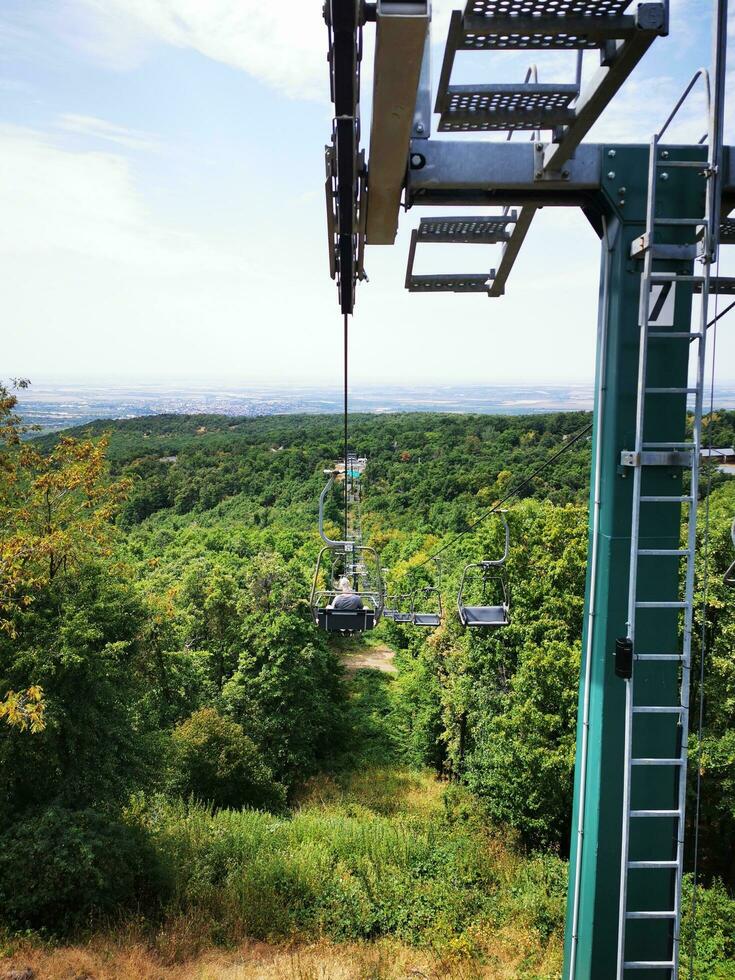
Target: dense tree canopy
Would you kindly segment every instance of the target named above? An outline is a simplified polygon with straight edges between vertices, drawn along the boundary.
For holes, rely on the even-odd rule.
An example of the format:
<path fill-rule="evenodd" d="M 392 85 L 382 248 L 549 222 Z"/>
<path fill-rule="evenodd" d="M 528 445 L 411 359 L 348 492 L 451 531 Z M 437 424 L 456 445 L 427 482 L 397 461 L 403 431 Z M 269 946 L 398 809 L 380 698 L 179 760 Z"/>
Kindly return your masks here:
<path fill-rule="evenodd" d="M 313 774 L 338 768 L 372 730 L 354 729 L 355 701 L 347 698 L 338 652 L 311 624 L 307 599 L 317 550 L 316 507 L 325 468 L 341 455 L 339 419 L 303 416 L 248 419 L 212 416 L 163 416 L 94 425 L 30 442 L 24 438 L 11 396 L 4 391 L 0 406 L 0 906 L 16 924 L 67 926 L 58 902 L 73 902 L 82 912 L 132 906 L 151 890 L 166 891 L 133 861 L 124 875 L 114 871 L 134 847 L 142 824 L 132 817 L 160 795 L 216 808 L 248 806 L 280 812 Z M 454 612 L 462 565 L 502 553 L 502 525 L 493 517 L 468 530 L 493 504 L 590 423 L 585 413 L 511 417 L 413 414 L 357 417 L 352 426 L 353 446 L 368 457 L 362 519 L 364 531 L 388 570 L 388 592 L 403 593 L 439 582 L 432 552 L 443 546 L 441 584 L 446 615 L 440 629 L 423 633 L 386 623 L 380 633 L 398 652 L 399 677 L 373 710 L 390 721 L 392 756 L 469 786 L 488 821 L 511 829 L 526 845 L 564 852 L 568 846 L 587 541 L 588 435 L 524 488 L 510 509 L 512 549 L 507 569 L 512 601 L 511 625 L 495 635 L 462 630 Z M 735 510 L 735 482 L 718 473 L 710 500 L 707 622 L 706 722 L 701 746 L 703 842 L 707 871 L 735 885 L 735 868 L 726 842 L 735 834 L 734 612 L 720 575 L 732 559 L 728 528 Z M 10 897 L 13 874 L 26 874 L 28 850 L 49 833 L 70 841 L 63 857 L 49 858 L 37 899 Z M 735 442 L 735 414 L 721 412 L 715 421 L 717 442 Z M 73 893 L 54 899 L 54 879 L 78 870 Z M 338 523 L 341 503 L 335 493 L 327 515 Z M 705 587 L 702 548 L 697 587 Z"/>

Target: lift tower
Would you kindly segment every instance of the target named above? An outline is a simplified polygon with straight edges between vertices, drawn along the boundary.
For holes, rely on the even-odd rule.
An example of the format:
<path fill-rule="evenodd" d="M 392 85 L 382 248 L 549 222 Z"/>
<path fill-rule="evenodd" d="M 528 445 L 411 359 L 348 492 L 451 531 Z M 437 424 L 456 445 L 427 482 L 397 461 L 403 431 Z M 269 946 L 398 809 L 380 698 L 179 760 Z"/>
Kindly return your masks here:
<path fill-rule="evenodd" d="M 714 72 L 697 74 L 674 111 L 648 145 L 585 143 L 586 135 L 652 44 L 669 32 L 668 0 L 470 0 L 452 14 L 434 108 L 440 133 L 477 133 L 477 139 L 431 139 L 430 8 L 428 0 L 326 0 L 335 127 L 326 151 L 329 260 L 343 314 L 352 313 L 366 245 L 394 243 L 401 203 L 433 207 L 473 206 L 479 213 L 422 218 L 412 237 L 405 286 L 413 292 L 476 292 L 499 297 L 539 207 L 580 207 L 602 242 L 588 557 L 564 975 L 569 980 L 603 980 L 644 975 L 652 980 L 676 980 L 679 959 L 696 519 L 708 302 L 711 293 L 735 293 L 735 281 L 710 275 L 720 244 L 735 244 L 735 148 L 722 145 L 727 0 L 714 0 Z M 530 71 L 524 83 L 452 84 L 457 51 L 577 51 L 576 74 L 567 84 L 544 84 Z M 500 262 L 487 275 L 420 275 L 413 272 L 416 252 L 434 242 L 500 245 Z M 706 137 L 696 145 L 672 145 L 668 140 L 670 120 L 695 84 L 705 88 L 709 110 Z M 368 162 L 360 149 L 359 111 L 362 28 L 374 22 L 376 34 Z M 531 132 L 531 141 L 497 142 L 481 134 Z M 599 67 L 583 85 L 582 57 L 596 58 Z"/>

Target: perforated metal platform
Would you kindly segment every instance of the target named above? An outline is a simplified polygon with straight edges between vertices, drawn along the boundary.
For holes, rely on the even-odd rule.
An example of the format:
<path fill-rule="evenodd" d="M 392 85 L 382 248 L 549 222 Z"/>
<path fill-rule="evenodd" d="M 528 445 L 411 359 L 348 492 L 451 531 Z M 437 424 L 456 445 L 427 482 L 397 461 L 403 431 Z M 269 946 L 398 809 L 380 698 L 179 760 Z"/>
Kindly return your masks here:
<path fill-rule="evenodd" d="M 457 48 L 462 49 L 569 49 L 576 50 L 599 47 L 601 39 L 600 28 L 604 28 L 623 15 L 632 0 L 468 0 L 464 13 L 464 36 Z"/>
<path fill-rule="evenodd" d="M 632 0 L 468 0 L 464 14 L 487 17 L 508 16 L 528 16 L 541 15 L 607 16 L 621 14 Z"/>
<path fill-rule="evenodd" d="M 550 128 L 570 122 L 574 113 L 570 106 L 579 93 L 576 85 L 533 84 L 464 85 L 448 86 L 438 130 L 446 132 L 463 131 L 531 130 Z"/>
<path fill-rule="evenodd" d="M 729 217 L 724 219 L 723 219 L 720 225 L 720 243 L 726 245 L 735 244 L 735 217 Z"/>
<path fill-rule="evenodd" d="M 516 220 L 516 212 L 512 211 L 507 215 L 499 215 L 475 217 L 422 218 L 417 233 L 417 241 L 440 243 L 483 244 L 494 244 L 509 240 L 511 229 Z"/>
<path fill-rule="evenodd" d="M 490 275 L 478 275 L 444 274 L 442 275 L 408 275 L 406 279 L 406 288 L 412 292 L 444 292 L 467 293 L 488 293 L 490 286 Z"/>

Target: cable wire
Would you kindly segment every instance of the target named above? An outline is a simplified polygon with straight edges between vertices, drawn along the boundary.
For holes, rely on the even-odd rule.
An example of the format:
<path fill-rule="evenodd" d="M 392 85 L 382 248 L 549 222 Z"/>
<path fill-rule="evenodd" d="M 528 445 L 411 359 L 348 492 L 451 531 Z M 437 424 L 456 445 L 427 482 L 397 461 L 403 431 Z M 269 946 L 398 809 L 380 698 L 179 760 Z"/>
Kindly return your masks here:
<path fill-rule="evenodd" d="M 724 312 L 718 315 L 718 294 L 715 293 L 715 315 L 707 328 L 713 327 L 712 359 L 710 391 L 707 489 L 703 543 L 702 551 L 704 559 L 703 584 L 701 612 L 698 717 L 697 749 L 696 764 L 697 769 L 695 803 L 692 901 L 691 905 L 692 933 L 689 961 L 689 979 L 693 980 L 695 958 L 699 847 L 702 777 L 701 769 L 705 703 L 704 687 L 707 635 L 707 597 L 709 581 L 709 558 L 710 503 L 712 480 L 712 461 L 715 375 L 717 340 L 717 322 L 734 304 L 730 304 Z M 720 253 L 718 249 L 717 260 L 717 279 L 719 277 Z"/>
<path fill-rule="evenodd" d="M 348 314 L 345 313 L 343 319 L 343 357 L 344 363 L 343 367 L 344 379 L 344 488 L 344 540 L 347 541 L 348 531 Z"/>
<path fill-rule="evenodd" d="M 435 559 L 446 550 L 451 547 L 461 538 L 472 531 L 488 517 L 499 510 L 500 506 L 518 494 L 540 474 L 566 452 L 578 441 L 592 429 L 593 423 L 590 423 L 577 433 L 559 450 L 547 459 L 527 477 L 512 489 L 481 516 L 462 531 L 457 534 L 440 548 L 414 567 L 417 569 L 422 567 L 429 562 Z"/>

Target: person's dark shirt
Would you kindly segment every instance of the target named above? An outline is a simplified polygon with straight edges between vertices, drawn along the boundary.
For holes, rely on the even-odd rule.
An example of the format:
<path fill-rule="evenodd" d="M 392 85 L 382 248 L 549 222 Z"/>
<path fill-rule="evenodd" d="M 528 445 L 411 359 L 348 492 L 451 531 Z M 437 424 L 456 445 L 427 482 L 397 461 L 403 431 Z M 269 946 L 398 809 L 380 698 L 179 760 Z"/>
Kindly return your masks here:
<path fill-rule="evenodd" d="M 359 610 L 363 608 L 363 604 L 360 596 L 353 592 L 343 593 L 336 596 L 332 603 L 332 608 L 346 610 Z"/>

